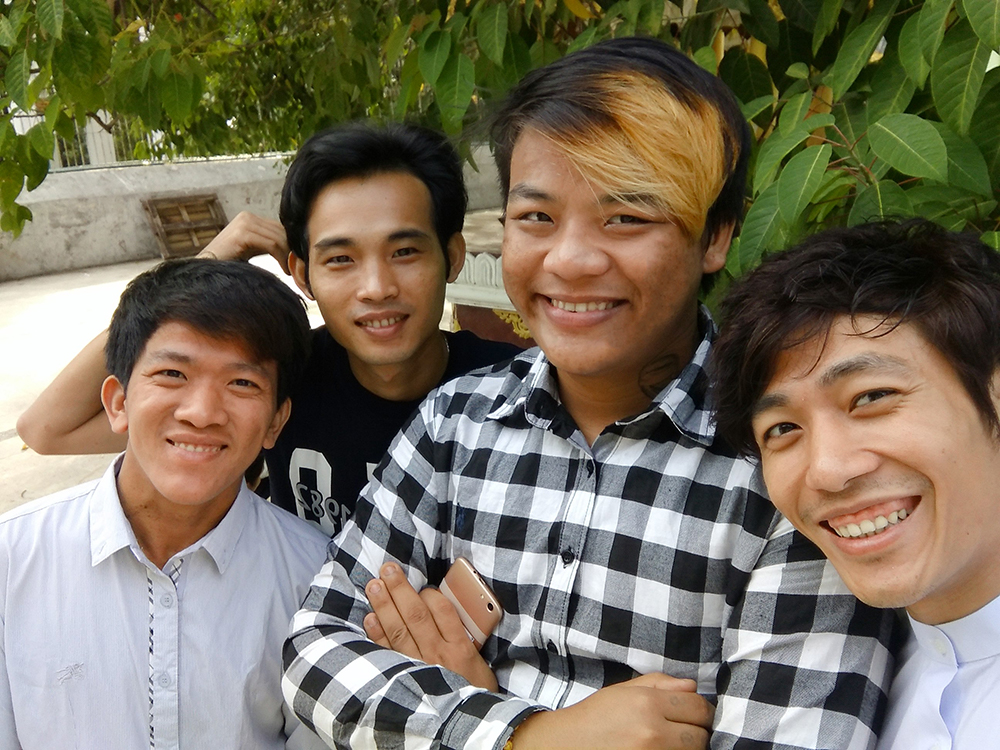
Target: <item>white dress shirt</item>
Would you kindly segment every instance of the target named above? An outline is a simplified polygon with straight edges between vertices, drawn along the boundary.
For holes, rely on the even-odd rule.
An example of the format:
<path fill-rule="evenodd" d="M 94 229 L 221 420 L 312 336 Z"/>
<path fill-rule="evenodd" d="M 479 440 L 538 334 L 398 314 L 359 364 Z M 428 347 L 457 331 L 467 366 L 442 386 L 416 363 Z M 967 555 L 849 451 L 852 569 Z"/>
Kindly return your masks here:
<path fill-rule="evenodd" d="M 890 692 L 888 716 L 878 746 L 882 750 L 982 750 L 1000 747 L 1000 597 L 964 618 L 936 626 L 925 625 L 910 618 L 914 636 L 910 640 Z"/>
<path fill-rule="evenodd" d="M 25 505 L 0 518 L 0 748 L 79 750 L 316 748 L 325 746 L 283 708 L 280 689 L 282 644 L 291 618 L 325 556 L 328 538 L 305 522 L 261 500 L 243 485 L 230 511 L 211 532 L 157 569 L 141 550 L 119 502 L 115 478 L 120 456 L 101 479 Z"/>

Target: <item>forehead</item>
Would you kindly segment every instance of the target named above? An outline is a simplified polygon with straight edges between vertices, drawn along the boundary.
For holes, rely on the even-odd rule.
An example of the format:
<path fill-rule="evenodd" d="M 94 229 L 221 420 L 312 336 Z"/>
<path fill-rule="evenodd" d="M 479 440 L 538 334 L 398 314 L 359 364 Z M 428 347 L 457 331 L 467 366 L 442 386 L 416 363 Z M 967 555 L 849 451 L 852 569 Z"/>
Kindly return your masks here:
<path fill-rule="evenodd" d="M 149 338 L 139 356 L 139 363 L 161 361 L 181 362 L 232 369 L 255 370 L 273 379 L 277 377 L 277 364 L 273 361 L 260 362 L 246 342 L 241 339 L 207 333 L 183 321 L 169 320 L 159 326 Z"/>
<path fill-rule="evenodd" d="M 329 183 L 318 192 L 310 207 L 308 226 L 310 243 L 314 243 L 326 235 L 366 238 L 386 237 L 402 228 L 416 228 L 433 234 L 433 205 L 429 189 L 420 179 L 408 172 L 384 172 L 362 177 L 352 177 Z"/>
<path fill-rule="evenodd" d="M 583 173 L 560 146 L 535 128 L 526 128 L 519 136 L 514 146 L 511 159 L 509 201 L 524 199 L 582 200 L 596 205 L 600 204 L 608 191 L 607 187 L 597 185 Z"/>

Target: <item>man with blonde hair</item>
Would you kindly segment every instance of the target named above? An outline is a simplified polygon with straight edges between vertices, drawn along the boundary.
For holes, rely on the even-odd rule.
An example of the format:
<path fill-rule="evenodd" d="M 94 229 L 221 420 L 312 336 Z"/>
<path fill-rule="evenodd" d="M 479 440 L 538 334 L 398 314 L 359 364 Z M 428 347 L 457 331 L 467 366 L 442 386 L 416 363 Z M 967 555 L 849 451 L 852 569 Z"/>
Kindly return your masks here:
<path fill-rule="evenodd" d="M 714 437 L 703 372 L 715 326 L 697 300 L 702 278 L 722 268 L 732 235 L 740 223 L 749 147 L 748 128 L 728 88 L 677 51 L 656 40 L 621 39 L 575 53 L 527 76 L 511 93 L 495 124 L 496 153 L 505 201 L 503 267 L 507 292 L 541 346 L 488 373 L 465 376 L 431 393 L 379 468 L 294 621 L 286 649 L 285 698 L 302 720 L 337 747 L 555 747 L 867 748 L 874 743 L 888 683 L 891 617 L 857 603 L 816 549 L 770 506 L 753 466 Z M 479 654 L 465 637 L 455 611 L 434 588 L 458 556 L 469 559 L 503 605 L 504 617 Z"/>

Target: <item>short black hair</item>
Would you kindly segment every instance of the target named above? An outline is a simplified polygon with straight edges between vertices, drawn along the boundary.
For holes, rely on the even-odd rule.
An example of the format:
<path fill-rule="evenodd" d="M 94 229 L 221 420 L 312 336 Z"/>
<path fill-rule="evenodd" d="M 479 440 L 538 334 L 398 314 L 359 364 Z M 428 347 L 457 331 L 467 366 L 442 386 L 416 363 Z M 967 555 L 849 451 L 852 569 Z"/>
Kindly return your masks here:
<path fill-rule="evenodd" d="M 881 222 L 820 232 L 790 250 L 769 257 L 756 270 L 733 286 L 722 305 L 723 325 L 711 353 L 710 368 L 718 433 L 744 454 L 760 456 L 751 425 L 754 408 L 773 378 L 777 359 L 782 352 L 815 337 L 824 337 L 838 316 L 878 316 L 893 327 L 908 322 L 951 364 L 985 424 L 995 435 L 1000 433 L 1000 422 L 992 399 L 991 384 L 1000 362 L 1000 255 L 973 235 L 947 231 L 927 220 L 915 219 L 900 223 Z"/>
<path fill-rule="evenodd" d="M 671 97 L 692 112 L 705 104 L 718 114 L 722 136 L 725 180 L 717 197 L 707 211 L 702 237 L 708 242 L 720 229 L 731 224 L 738 234 L 744 213 L 745 187 L 751 144 L 749 127 L 733 94 L 724 83 L 665 42 L 650 38 L 630 37 L 604 41 L 569 55 L 526 75 L 511 91 L 493 118 L 491 128 L 502 196 L 505 203 L 510 187 L 510 166 L 515 143 L 525 127 L 535 127 L 548 134 L 584 133 L 614 126 L 614 119 L 608 108 L 609 95 L 603 81 L 617 76 L 637 74 L 661 83 Z"/>
<path fill-rule="evenodd" d="M 446 274 L 451 272 L 447 246 L 451 237 L 462 230 L 468 201 L 460 157 L 444 135 L 422 127 L 408 124 L 391 124 L 380 129 L 358 122 L 326 129 L 311 136 L 299 150 L 288 170 L 282 192 L 279 214 L 291 251 L 308 264 L 309 247 L 308 220 L 316 196 L 330 183 L 351 178 L 365 178 L 376 174 L 399 172 L 411 174 L 425 184 L 431 196 L 434 229 L 445 256 Z"/>
<path fill-rule="evenodd" d="M 108 371 L 118 379 L 126 390 L 134 367 L 149 340 L 162 325 L 169 322 L 183 323 L 210 337 L 240 342 L 258 363 L 275 362 L 277 367 L 276 405 L 283 403 L 301 376 L 309 353 L 310 327 L 303 300 L 273 274 L 246 262 L 189 258 L 165 261 L 134 278 L 127 286 L 112 317 L 105 349 L 105 360 Z"/>

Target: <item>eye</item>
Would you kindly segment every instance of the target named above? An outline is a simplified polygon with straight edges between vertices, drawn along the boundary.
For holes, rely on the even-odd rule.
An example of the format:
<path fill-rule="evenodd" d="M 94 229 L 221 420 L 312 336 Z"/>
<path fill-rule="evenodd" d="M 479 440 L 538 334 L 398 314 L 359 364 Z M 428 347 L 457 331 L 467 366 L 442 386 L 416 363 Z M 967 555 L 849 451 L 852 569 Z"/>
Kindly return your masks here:
<path fill-rule="evenodd" d="M 178 370 L 172 369 L 164 369 L 154 373 L 154 376 L 158 376 L 173 379 L 179 379 L 184 377 L 184 374 Z"/>
<path fill-rule="evenodd" d="M 895 393 L 894 389 L 874 389 L 863 393 L 857 396 L 852 403 L 852 408 L 857 408 L 870 405 Z"/>
<path fill-rule="evenodd" d="M 328 257 L 324 261 L 324 265 L 344 265 L 352 263 L 352 258 L 347 255 L 336 255 Z"/>
<path fill-rule="evenodd" d="M 407 257 L 415 255 L 420 252 L 418 248 L 412 247 L 406 247 L 395 250 L 393 257 Z"/>
<path fill-rule="evenodd" d="M 233 385 L 242 388 L 254 389 L 258 389 L 261 387 L 254 381 L 249 379 L 243 378 L 239 378 L 232 381 Z"/>
<path fill-rule="evenodd" d="M 766 441 L 782 437 L 799 428 L 796 424 L 788 422 L 782 422 L 769 427 L 763 434 L 763 440 Z"/>
<path fill-rule="evenodd" d="M 643 217 L 630 214 L 617 214 L 608 218 L 607 223 L 613 225 L 622 225 L 626 224 L 639 225 L 650 223 L 650 219 Z"/>
<path fill-rule="evenodd" d="M 527 211 L 516 216 L 516 220 L 526 222 L 538 222 L 542 223 L 544 222 L 551 223 L 552 221 L 551 217 L 543 211 Z"/>

